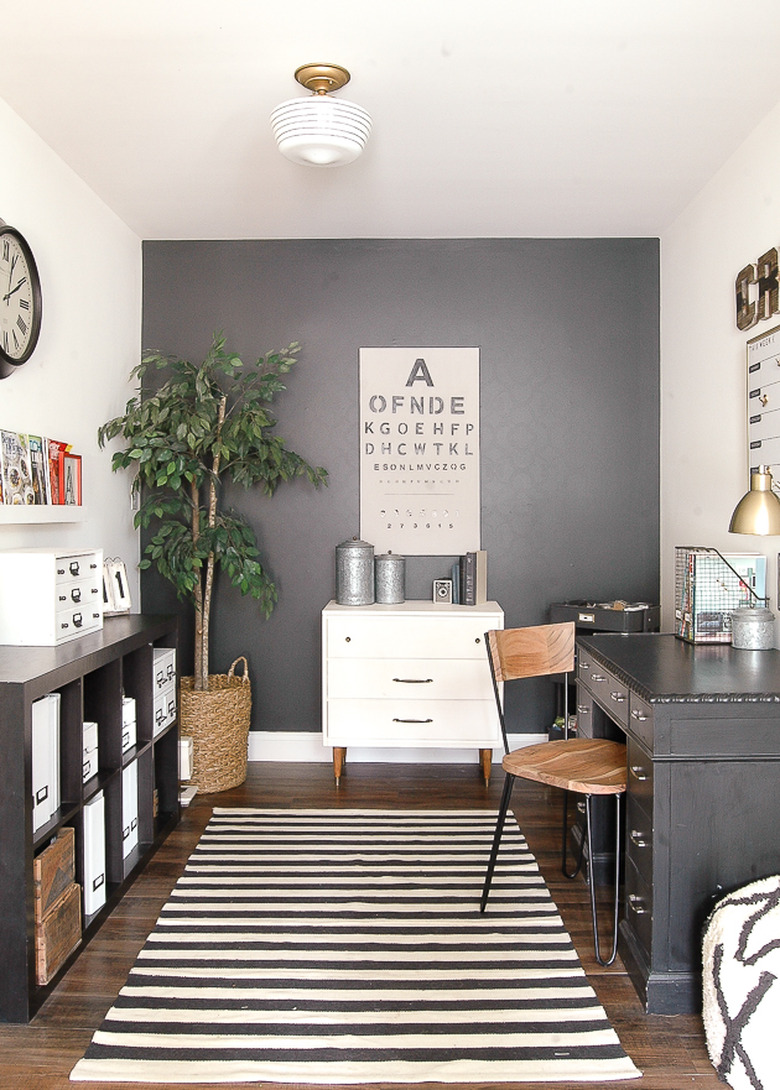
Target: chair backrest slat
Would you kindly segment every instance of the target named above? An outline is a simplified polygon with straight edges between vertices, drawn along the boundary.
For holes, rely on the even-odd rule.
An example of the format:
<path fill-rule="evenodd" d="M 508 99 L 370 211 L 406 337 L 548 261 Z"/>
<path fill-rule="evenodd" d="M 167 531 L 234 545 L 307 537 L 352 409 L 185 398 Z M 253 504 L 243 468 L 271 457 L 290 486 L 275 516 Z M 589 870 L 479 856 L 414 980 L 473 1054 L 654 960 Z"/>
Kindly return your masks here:
<path fill-rule="evenodd" d="M 523 678 L 569 673 L 574 669 L 575 626 L 573 622 L 500 630 L 493 630 L 487 633 L 488 648 L 496 681 L 503 682 Z"/>

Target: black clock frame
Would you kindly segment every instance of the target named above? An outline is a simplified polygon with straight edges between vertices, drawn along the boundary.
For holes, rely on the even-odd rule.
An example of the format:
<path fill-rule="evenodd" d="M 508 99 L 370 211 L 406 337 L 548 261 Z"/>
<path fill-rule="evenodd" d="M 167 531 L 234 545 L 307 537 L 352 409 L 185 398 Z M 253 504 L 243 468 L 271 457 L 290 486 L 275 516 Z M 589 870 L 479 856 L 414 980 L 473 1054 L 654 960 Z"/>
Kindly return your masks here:
<path fill-rule="evenodd" d="M 35 259 L 28 242 L 18 229 L 4 223 L 0 219 L 0 239 L 7 234 L 12 234 L 15 238 L 24 255 L 30 271 L 33 300 L 32 331 L 29 342 L 22 356 L 14 359 L 8 356 L 0 344 L 0 379 L 6 378 L 14 373 L 15 368 L 25 363 L 31 356 L 37 344 L 40 332 L 42 316 L 42 295 L 40 277 Z"/>

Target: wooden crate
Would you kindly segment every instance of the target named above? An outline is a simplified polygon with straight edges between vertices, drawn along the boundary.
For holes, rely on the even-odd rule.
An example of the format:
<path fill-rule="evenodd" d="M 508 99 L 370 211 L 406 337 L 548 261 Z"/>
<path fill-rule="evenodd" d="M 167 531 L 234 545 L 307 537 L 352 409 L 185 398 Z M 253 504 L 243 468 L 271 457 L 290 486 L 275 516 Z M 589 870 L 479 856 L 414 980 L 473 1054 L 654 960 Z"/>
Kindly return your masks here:
<path fill-rule="evenodd" d="M 55 840 L 33 859 L 35 907 L 35 923 L 39 924 L 58 901 L 66 889 L 73 883 L 75 876 L 75 830 L 71 827 L 63 827 L 59 831 Z"/>
<path fill-rule="evenodd" d="M 79 885 L 72 882 L 40 922 L 36 923 L 35 936 L 36 960 L 36 978 L 39 985 L 47 984 L 81 941 L 81 889 Z"/>

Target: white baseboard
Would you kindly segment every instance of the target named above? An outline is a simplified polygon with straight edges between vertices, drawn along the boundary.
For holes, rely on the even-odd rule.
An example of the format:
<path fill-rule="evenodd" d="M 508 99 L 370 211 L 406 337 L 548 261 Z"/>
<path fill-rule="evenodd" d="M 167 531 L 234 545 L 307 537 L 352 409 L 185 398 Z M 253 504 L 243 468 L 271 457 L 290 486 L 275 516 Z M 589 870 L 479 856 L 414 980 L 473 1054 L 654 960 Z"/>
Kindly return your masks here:
<path fill-rule="evenodd" d="M 248 761 L 266 762 L 277 761 L 283 762 L 332 763 L 332 748 L 323 746 L 322 735 L 317 732 L 260 732 L 252 731 L 249 735 Z M 477 751 L 473 749 L 393 748 L 349 747 L 348 756 L 350 763 L 421 763 L 466 764 L 477 760 Z M 510 750 L 548 740 L 545 735 L 509 735 Z M 503 753 L 503 746 L 493 749 L 493 761 L 500 763 Z"/>

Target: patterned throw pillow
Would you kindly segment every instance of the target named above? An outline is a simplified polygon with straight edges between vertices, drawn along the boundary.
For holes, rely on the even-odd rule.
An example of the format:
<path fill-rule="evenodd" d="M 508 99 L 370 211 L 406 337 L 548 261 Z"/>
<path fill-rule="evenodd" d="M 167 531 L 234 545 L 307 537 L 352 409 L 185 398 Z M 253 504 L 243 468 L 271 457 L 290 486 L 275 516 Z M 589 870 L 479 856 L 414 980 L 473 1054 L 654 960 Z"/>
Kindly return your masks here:
<path fill-rule="evenodd" d="M 705 925 L 703 944 L 703 1019 L 709 1056 L 720 1078 L 735 1090 L 771 1090 L 778 1085 L 778 1028 L 780 1024 L 780 876 L 772 876 L 755 882 L 729 895 L 718 903 Z"/>

